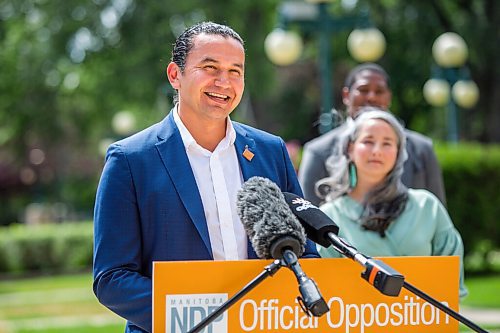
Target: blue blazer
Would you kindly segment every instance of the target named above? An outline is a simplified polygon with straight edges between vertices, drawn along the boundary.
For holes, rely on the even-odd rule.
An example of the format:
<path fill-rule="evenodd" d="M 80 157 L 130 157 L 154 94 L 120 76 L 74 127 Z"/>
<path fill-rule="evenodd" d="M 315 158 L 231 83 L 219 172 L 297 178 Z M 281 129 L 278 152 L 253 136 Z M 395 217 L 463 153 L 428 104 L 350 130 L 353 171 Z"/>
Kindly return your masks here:
<path fill-rule="evenodd" d="M 152 261 L 202 260 L 213 260 L 209 235 L 200 194 L 178 129 L 171 112 L 164 120 L 130 137 L 115 143 L 109 147 L 97 192 L 94 216 L 94 292 L 101 303 L 127 320 L 126 332 L 150 332 L 152 328 Z M 282 190 L 303 195 L 284 143 L 281 138 L 245 125 L 233 122 L 236 133 L 235 148 L 244 180 L 257 176 L 265 177 L 276 183 Z M 304 257 L 319 257 L 313 242 L 308 241 Z M 255 154 L 251 162 L 241 155 L 246 147 Z M 249 242 L 248 251 L 249 258 L 258 258 Z M 242 281 L 242 286 L 248 281 Z"/>

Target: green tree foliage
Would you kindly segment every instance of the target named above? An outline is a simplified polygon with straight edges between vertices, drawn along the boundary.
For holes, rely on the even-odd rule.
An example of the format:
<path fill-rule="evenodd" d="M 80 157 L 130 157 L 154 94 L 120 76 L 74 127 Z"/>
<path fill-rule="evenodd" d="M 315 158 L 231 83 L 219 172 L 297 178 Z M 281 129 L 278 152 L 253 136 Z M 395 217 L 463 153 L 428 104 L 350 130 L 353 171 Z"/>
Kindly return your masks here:
<path fill-rule="evenodd" d="M 500 142 L 500 132 L 496 129 L 500 123 L 500 69 L 498 55 L 500 40 L 500 2 L 492 0 L 429 1 L 411 0 L 358 0 L 356 1 L 334 1 L 330 6 L 330 15 L 339 18 L 358 15 L 363 8 L 370 7 L 370 16 L 372 23 L 384 33 L 387 43 L 386 53 L 378 62 L 384 66 L 390 75 L 394 99 L 390 109 L 404 120 L 409 127 L 439 139 L 445 138 L 446 117 L 445 108 L 433 108 L 423 100 L 422 87 L 432 74 L 431 68 L 433 64 L 432 47 L 434 40 L 443 33 L 449 31 L 456 32 L 464 38 L 469 47 L 469 58 L 467 64 L 470 70 L 471 78 L 478 84 L 480 91 L 480 99 L 478 104 L 473 110 L 460 110 L 461 139 L 466 140 L 476 140 L 484 142 Z M 305 53 L 297 64 L 289 67 L 308 67 L 309 75 L 287 68 L 278 68 L 279 87 L 284 93 L 274 95 L 274 103 L 278 109 L 275 119 L 287 119 L 283 127 L 293 122 L 292 118 L 301 119 L 302 123 L 296 122 L 295 137 L 304 141 L 318 135 L 317 129 L 312 126 L 320 113 L 319 86 L 319 74 L 317 69 L 318 45 L 317 35 L 302 33 L 305 40 Z M 333 73 L 333 91 L 336 110 L 343 110 L 340 91 L 347 72 L 357 63 L 349 55 L 346 45 L 349 29 L 335 31 L 331 38 Z M 301 90 L 303 102 L 299 103 L 295 100 L 289 103 L 283 97 L 289 90 Z M 309 118 L 308 127 L 304 122 L 304 116 Z M 300 29 L 292 24 L 291 28 Z M 355 4 L 352 8 L 346 4 Z"/>
<path fill-rule="evenodd" d="M 500 103 L 499 95 L 500 89 L 500 69 L 497 55 L 500 43 L 500 3 L 494 0 L 428 1 L 410 0 L 412 1 L 369 1 L 376 15 L 377 24 L 386 34 L 389 43 L 387 53 L 383 60 L 393 79 L 393 89 L 396 95 L 397 107 L 401 117 L 418 130 L 437 134 L 438 126 L 443 124 L 445 117 L 443 109 L 432 110 L 422 98 L 422 86 L 431 75 L 432 55 L 431 57 L 432 44 L 438 35 L 452 30 L 462 36 L 468 45 L 469 57 L 467 64 L 471 72 L 471 77 L 479 86 L 481 97 L 478 105 L 472 110 L 461 110 L 461 131 L 463 139 L 491 142 L 500 142 L 500 135 L 496 127 L 500 122 L 500 114 L 498 110 Z"/>
<path fill-rule="evenodd" d="M 19 212 L 30 202 L 66 202 L 87 216 L 91 214 L 95 189 L 103 158 L 99 150 L 100 146 L 154 123 L 166 115 L 171 106 L 172 91 L 165 76 L 165 69 L 170 59 L 171 46 L 177 34 L 187 26 L 202 20 L 211 20 L 232 25 L 245 38 L 247 58 L 245 99 L 233 117 L 281 135 L 288 139 L 298 139 L 303 142 L 317 135 L 315 124 L 320 109 L 319 80 L 320 74 L 316 64 L 317 40 L 313 33 L 304 33 L 305 51 L 300 61 L 295 65 L 279 68 L 270 63 L 264 53 L 264 39 L 277 23 L 277 9 L 281 0 L 186 0 L 182 1 L 124 0 L 3 0 L 0 4 L 0 163 L 0 225 L 20 219 Z M 472 76 L 481 89 L 481 102 L 474 110 L 464 113 L 464 132 L 467 138 L 488 141 L 500 141 L 496 127 L 500 122 L 498 57 L 499 3 L 494 0 L 427 1 L 409 0 L 334 1 L 330 6 L 332 14 L 342 16 L 355 14 L 362 6 L 370 5 L 373 23 L 384 32 L 388 43 L 387 52 L 380 62 L 390 71 L 395 98 L 391 108 L 413 128 L 428 133 L 434 133 L 442 110 L 432 110 L 422 99 L 421 87 L 430 74 L 432 41 L 442 32 L 455 31 L 462 35 L 469 45 Z M 346 42 L 348 30 L 336 34 L 331 38 L 334 90 L 337 109 L 341 109 L 340 88 L 346 73 L 355 63 L 347 53 Z M 118 133 L 111 124 L 121 111 L 127 111 L 135 120 L 135 126 Z"/>
<path fill-rule="evenodd" d="M 171 46 L 176 36 L 187 26 L 203 20 L 210 20 L 230 24 L 245 38 L 248 57 L 247 89 L 257 95 L 270 87 L 272 72 L 263 52 L 263 37 L 272 27 L 276 1 L 189 1 L 175 2 L 175 6 L 167 2 L 123 0 L 64 1 L 56 0 L 5 0 L 0 5 L 0 151 L 1 160 L 0 195 L 3 215 L 0 219 L 0 224 L 12 222 L 18 218 L 19 209 L 32 201 L 66 201 L 89 213 L 93 204 L 93 193 L 102 162 L 98 148 L 104 139 L 114 140 L 158 121 L 170 110 L 172 92 L 165 75 L 165 69 L 170 59 Z M 124 133 L 114 131 L 112 125 L 113 117 L 124 109 L 135 118 L 135 127 Z M 32 159 L 36 151 L 44 156 L 37 162 Z"/>

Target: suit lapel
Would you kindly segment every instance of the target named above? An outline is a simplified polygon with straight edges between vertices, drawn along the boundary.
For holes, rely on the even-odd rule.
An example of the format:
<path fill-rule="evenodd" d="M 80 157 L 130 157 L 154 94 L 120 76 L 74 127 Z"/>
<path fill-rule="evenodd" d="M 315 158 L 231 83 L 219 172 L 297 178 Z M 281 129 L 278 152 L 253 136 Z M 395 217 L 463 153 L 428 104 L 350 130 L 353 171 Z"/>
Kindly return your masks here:
<path fill-rule="evenodd" d="M 418 159 L 419 154 L 416 150 L 415 144 L 412 138 L 411 131 L 405 130 L 407 138 L 406 143 L 406 148 L 408 157 L 404 164 L 404 171 L 402 175 L 401 179 L 404 184 L 414 184 L 413 175 L 420 173 L 423 168 L 423 162 L 419 157 Z"/>
<path fill-rule="evenodd" d="M 260 156 L 258 153 L 257 148 L 255 142 L 242 127 L 238 124 L 233 122 L 233 125 L 236 132 L 235 147 L 236 152 L 238 161 L 241 169 L 244 181 L 245 181 L 254 176 L 259 176 L 260 174 L 259 170 L 262 170 Z M 248 242 L 247 249 L 248 259 L 257 259 L 258 257 L 249 239 Z M 254 156 L 250 159 L 244 156 L 249 156 L 250 155 L 244 154 L 245 150 L 250 151 Z"/>
<path fill-rule="evenodd" d="M 157 148 L 168 173 L 181 200 L 196 228 L 201 236 L 210 256 L 213 256 L 211 248 L 209 235 L 202 202 L 194 176 L 185 149 L 181 136 L 174 121 L 172 111 L 161 124 L 159 135 L 160 142 L 157 143 Z"/>
<path fill-rule="evenodd" d="M 235 146 L 237 157 L 242 173 L 244 181 L 245 181 L 254 176 L 259 176 L 259 170 L 261 170 L 261 157 L 258 153 L 257 148 L 255 142 L 239 124 L 232 122 L 236 133 Z M 244 154 L 246 149 L 254 155 L 251 159 L 244 157 L 249 155 Z"/>

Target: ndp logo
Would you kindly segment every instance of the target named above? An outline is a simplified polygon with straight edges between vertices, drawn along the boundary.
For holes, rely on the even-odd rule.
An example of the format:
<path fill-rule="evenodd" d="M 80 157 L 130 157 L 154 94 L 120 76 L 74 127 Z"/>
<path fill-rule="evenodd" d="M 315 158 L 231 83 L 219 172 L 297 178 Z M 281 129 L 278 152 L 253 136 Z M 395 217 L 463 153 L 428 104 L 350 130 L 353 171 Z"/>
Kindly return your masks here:
<path fill-rule="evenodd" d="M 166 318 L 165 333 L 186 333 L 199 323 L 211 313 L 213 312 L 228 299 L 228 294 L 219 293 L 217 294 L 188 294 L 166 295 Z M 205 333 L 228 333 L 227 318 L 227 312 L 224 312 L 200 332 Z"/>

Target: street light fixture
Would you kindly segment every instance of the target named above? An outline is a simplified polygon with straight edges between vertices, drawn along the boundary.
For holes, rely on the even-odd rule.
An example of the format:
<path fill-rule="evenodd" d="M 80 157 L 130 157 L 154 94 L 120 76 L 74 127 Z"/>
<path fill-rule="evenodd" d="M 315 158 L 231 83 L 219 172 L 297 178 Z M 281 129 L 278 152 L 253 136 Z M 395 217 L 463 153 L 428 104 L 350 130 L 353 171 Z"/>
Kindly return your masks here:
<path fill-rule="evenodd" d="M 471 108 L 475 106 L 479 98 L 479 90 L 475 82 L 470 79 L 470 74 L 468 69 L 465 65 L 468 55 L 468 49 L 466 43 L 460 35 L 452 32 L 446 32 L 439 36 L 435 41 L 432 48 L 432 52 L 436 65 L 433 66 L 432 73 L 433 78 L 429 79 L 424 85 L 423 90 L 423 95 L 427 102 L 433 106 L 438 107 L 448 106 L 447 125 L 448 123 L 447 138 L 449 142 L 458 142 L 459 136 L 458 120 L 459 116 L 459 111 L 457 106 L 464 108 Z"/>
<path fill-rule="evenodd" d="M 353 58 L 361 62 L 369 62 L 377 60 L 384 54 L 386 45 L 384 36 L 381 31 L 375 28 L 366 28 L 362 29 L 356 29 L 351 32 L 347 40 L 348 49 Z"/>
<path fill-rule="evenodd" d="M 328 11 L 328 3 L 334 0 L 306 0 L 306 2 L 298 1 L 283 1 L 278 10 L 279 17 L 278 27 L 267 36 L 265 42 L 265 50 L 268 57 L 275 65 L 286 66 L 292 64 L 300 57 L 303 47 L 302 39 L 299 34 L 286 29 L 293 25 L 305 32 L 316 32 L 319 36 L 319 70 L 321 82 L 321 114 L 319 120 L 319 133 L 325 133 L 335 126 L 332 114 L 333 104 L 332 84 L 333 80 L 330 43 L 332 34 L 348 28 L 359 27 L 359 29 L 353 30 L 348 38 L 348 49 L 354 59 L 360 62 L 376 61 L 384 54 L 386 45 L 384 36 L 379 30 L 369 27 L 370 23 L 368 14 L 366 11 L 357 16 L 340 18 L 332 16 Z"/>
<path fill-rule="evenodd" d="M 301 54 L 302 53 L 303 45 L 300 35 L 293 31 L 289 31 L 279 28 L 277 28 L 268 35 L 265 40 L 265 50 L 268 57 L 275 65 L 286 66 L 292 64 L 297 61 Z"/>

